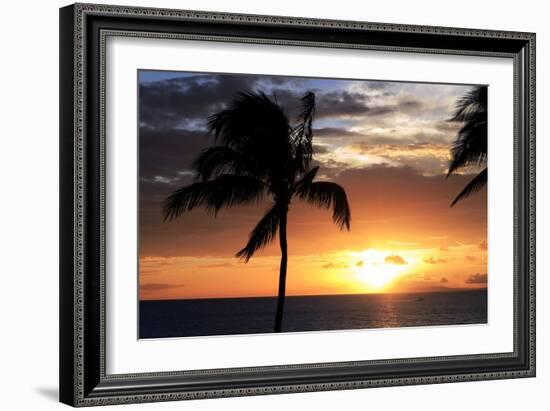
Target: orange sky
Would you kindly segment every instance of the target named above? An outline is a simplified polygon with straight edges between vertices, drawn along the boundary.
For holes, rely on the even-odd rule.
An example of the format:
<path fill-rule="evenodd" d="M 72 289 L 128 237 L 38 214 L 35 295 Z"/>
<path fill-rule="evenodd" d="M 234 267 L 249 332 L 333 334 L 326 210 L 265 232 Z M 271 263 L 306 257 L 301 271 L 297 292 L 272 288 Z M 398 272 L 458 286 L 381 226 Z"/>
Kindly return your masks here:
<path fill-rule="evenodd" d="M 291 205 L 288 232 L 289 255 L 287 295 L 295 295 L 436 290 L 443 288 L 466 288 L 487 286 L 480 278 L 486 273 L 486 223 L 485 192 L 449 209 L 449 201 L 469 177 L 458 176 L 445 180 L 443 176 L 429 177 L 406 174 L 414 171 L 381 168 L 352 173 L 356 176 L 343 177 L 352 209 L 351 232 L 341 231 L 332 223 L 329 211 L 298 202 Z M 263 207 L 255 206 L 223 211 L 213 220 L 202 210 L 196 210 L 174 222 L 166 223 L 166 229 L 158 233 L 159 241 L 149 245 L 140 259 L 140 299 L 165 299 L 276 295 L 280 252 L 276 242 L 244 263 L 233 256 L 245 243 L 249 232 L 261 215 Z"/>
<path fill-rule="evenodd" d="M 433 85 L 429 90 L 418 86 L 410 91 L 405 82 L 399 87 L 383 82 L 394 96 L 392 101 L 380 94 L 379 105 L 414 101 L 418 104 L 402 104 L 403 109 L 375 116 L 336 113 L 319 114 L 318 129 L 314 142 L 316 149 L 315 161 L 320 165 L 319 178 L 335 181 L 346 189 L 352 213 L 351 231 L 339 231 L 332 221 L 330 212 L 298 201 L 291 203 L 288 226 L 289 257 L 286 295 L 435 291 L 450 289 L 486 287 L 487 259 L 487 214 L 486 191 L 481 192 L 451 208 L 449 204 L 472 175 L 457 175 L 446 179 L 444 174 L 449 155 L 448 149 L 458 127 L 447 122 L 455 100 L 467 88 L 441 85 L 442 91 Z M 204 137 L 179 128 L 164 134 L 152 125 L 141 125 L 141 154 L 140 219 L 140 299 L 214 298 L 277 295 L 280 253 L 276 241 L 244 263 L 233 256 L 246 244 L 249 233 L 261 216 L 268 203 L 222 210 L 215 220 L 200 208 L 171 222 L 162 223 L 161 202 L 169 193 L 192 180 L 185 169 L 197 152 L 184 145 L 178 153 L 178 144 L 203 144 Z M 318 101 L 339 88 L 329 83 L 317 85 Z M 373 94 L 366 101 L 372 106 L 378 87 L 364 88 Z M 360 82 L 348 82 L 341 87 L 350 90 Z M 179 167 L 170 170 L 171 161 Z M 157 83 L 151 82 L 144 85 L 153 87 Z"/>

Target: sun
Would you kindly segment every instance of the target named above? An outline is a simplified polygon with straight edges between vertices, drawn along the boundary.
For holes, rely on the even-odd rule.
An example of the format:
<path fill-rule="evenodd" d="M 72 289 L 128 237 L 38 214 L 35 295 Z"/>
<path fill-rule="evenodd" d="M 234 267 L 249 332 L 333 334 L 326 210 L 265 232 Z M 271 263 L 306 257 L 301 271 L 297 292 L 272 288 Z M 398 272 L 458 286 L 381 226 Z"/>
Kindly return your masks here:
<path fill-rule="evenodd" d="M 371 288 L 379 290 L 382 289 L 386 286 L 393 280 L 401 274 L 404 270 L 402 267 L 389 265 L 384 263 L 379 265 L 371 265 L 362 267 L 357 273 L 357 277 Z"/>
<path fill-rule="evenodd" d="M 410 268 L 408 264 L 404 259 L 402 263 L 395 263 L 393 256 L 389 253 L 378 250 L 370 249 L 357 254 L 360 259 L 355 265 L 356 277 L 370 289 L 379 291 L 384 289 L 394 280 Z"/>

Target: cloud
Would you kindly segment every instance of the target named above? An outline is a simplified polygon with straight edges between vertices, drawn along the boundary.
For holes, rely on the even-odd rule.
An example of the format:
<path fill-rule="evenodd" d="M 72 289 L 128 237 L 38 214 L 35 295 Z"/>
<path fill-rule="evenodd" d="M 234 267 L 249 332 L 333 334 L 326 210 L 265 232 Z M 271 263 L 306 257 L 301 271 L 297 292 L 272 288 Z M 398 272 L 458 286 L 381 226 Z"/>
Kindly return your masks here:
<path fill-rule="evenodd" d="M 361 267 L 365 264 L 364 263 L 363 261 L 359 261 L 355 263 L 355 266 L 357 267 Z"/>
<path fill-rule="evenodd" d="M 329 146 L 324 145 L 320 144 L 313 144 L 313 150 L 314 156 L 318 154 L 325 154 L 330 152 Z"/>
<path fill-rule="evenodd" d="M 404 265 L 408 263 L 401 257 L 402 256 L 397 255 L 388 255 L 384 260 L 385 264 Z"/>
<path fill-rule="evenodd" d="M 466 284 L 487 284 L 487 274 L 485 273 L 483 274 L 477 273 L 469 276 L 465 281 Z"/>
<path fill-rule="evenodd" d="M 447 283 L 449 282 L 447 278 L 445 277 L 441 277 L 440 282 L 441 283 Z"/>
<path fill-rule="evenodd" d="M 259 76 L 204 74 L 190 74 L 182 73 L 181 77 L 161 81 L 141 83 L 139 87 L 139 108 L 140 122 L 154 128 L 168 128 L 181 127 L 204 128 L 209 115 L 222 108 L 226 102 L 234 96 L 237 91 L 249 89 L 258 81 Z"/>
<path fill-rule="evenodd" d="M 366 114 L 371 110 L 367 104 L 370 98 L 366 94 L 362 93 L 343 91 L 332 91 L 334 92 L 323 93 L 322 96 L 317 96 L 316 116 L 319 118 L 334 117 L 342 116 L 347 117 L 352 117 Z"/>
<path fill-rule="evenodd" d="M 276 98 L 292 121 L 299 111 L 299 99 L 307 90 L 315 91 L 317 104 L 314 139 L 317 154 L 332 154 L 326 158 L 317 158 L 324 166 L 335 169 L 334 174 L 348 167 L 361 167 L 379 164 L 408 165 L 419 169 L 424 174 L 444 173 L 447 169 L 449 144 L 457 129 L 458 125 L 443 120 L 449 117 L 449 101 L 454 102 L 455 94 L 459 95 L 468 88 L 461 86 L 398 83 L 381 81 L 324 80 L 293 77 L 238 74 L 174 73 L 156 72 L 159 81 L 155 81 L 155 72 L 147 71 L 147 79 L 139 84 L 140 158 L 144 178 L 157 178 L 157 183 L 174 184 L 181 182 L 175 172 L 189 166 L 189 156 L 194 156 L 200 148 L 212 144 L 208 139 L 207 120 L 210 115 L 226 107 L 240 90 L 262 91 Z M 315 140 L 330 140 L 330 144 L 321 147 Z M 198 140 L 184 136 L 190 134 L 201 136 Z M 163 152 L 167 158 L 159 161 L 158 154 Z M 341 145 L 351 143 L 355 146 L 346 148 Z"/>
<path fill-rule="evenodd" d="M 448 166 L 450 155 L 450 145 L 446 143 L 410 142 L 395 139 L 393 142 L 379 143 L 373 141 L 357 143 L 351 147 L 359 154 L 369 157 L 376 156 L 376 157 L 385 158 L 388 164 L 394 163 L 402 166 L 407 165 L 411 166 L 419 170 L 423 174 L 430 175 L 446 173 Z"/>
<path fill-rule="evenodd" d="M 479 259 L 475 256 L 470 255 L 466 255 L 464 258 L 466 261 L 471 262 L 477 262 L 478 260 Z"/>
<path fill-rule="evenodd" d="M 381 155 L 368 155 L 361 152 L 351 145 L 343 145 L 341 146 L 328 146 L 324 153 L 314 153 L 314 159 L 321 167 L 331 169 L 336 169 L 336 174 L 344 170 L 352 168 L 360 169 L 363 168 L 367 168 L 378 165 L 399 166 L 397 162 L 388 157 L 385 157 Z"/>
<path fill-rule="evenodd" d="M 139 127 L 139 167 L 140 177 L 146 182 L 150 181 L 162 184 L 178 183 L 185 180 L 190 181 L 193 177 L 191 170 L 191 165 L 198 153 L 210 146 L 212 142 L 207 133 L 203 131 L 183 130 L 163 128 Z"/>
<path fill-rule="evenodd" d="M 173 178 L 172 178 L 158 175 L 153 178 L 153 182 L 161 183 L 166 184 L 170 184 L 179 180 L 177 177 Z"/>
<path fill-rule="evenodd" d="M 372 116 L 372 115 L 381 116 L 388 114 L 394 114 L 398 113 L 401 114 L 406 113 L 415 112 L 421 109 L 423 105 L 420 101 L 416 100 L 408 99 L 404 99 L 392 104 L 384 104 L 376 106 L 372 106 L 368 114 Z"/>
<path fill-rule="evenodd" d="M 313 133 L 315 137 L 367 137 L 365 134 L 358 132 L 342 127 L 324 127 L 320 128 L 314 128 Z"/>
<path fill-rule="evenodd" d="M 424 262 L 430 264 L 443 264 L 448 262 L 448 259 L 437 257 L 430 257 L 423 259 Z"/>
<path fill-rule="evenodd" d="M 422 110 L 423 106 L 423 102 L 411 95 L 379 94 L 373 95 L 369 93 L 353 91 L 332 91 L 323 93 L 318 100 L 317 113 L 318 118 L 337 117 L 345 117 L 352 118 L 362 116 L 369 118 L 408 113 L 412 114 Z M 387 97 L 394 97 L 390 99 Z"/>
<path fill-rule="evenodd" d="M 182 284 L 177 284 L 155 283 L 148 283 L 146 284 L 141 284 L 140 287 L 140 291 L 159 291 L 176 288 L 181 288 L 186 286 Z"/>
<path fill-rule="evenodd" d="M 396 166 L 410 166 L 415 168 L 424 175 L 446 174 L 449 165 L 451 141 L 442 137 L 440 132 L 431 128 L 431 124 L 423 124 L 419 129 L 406 125 L 399 125 L 395 123 L 385 126 L 376 127 L 376 123 L 369 119 L 363 123 L 370 126 L 358 127 L 354 126 L 328 127 L 319 128 L 314 130 L 314 144 L 321 145 L 325 148 L 322 152 L 315 153 L 314 158 L 330 168 L 329 160 L 336 161 L 342 164 L 340 168 L 348 168 L 367 167 L 374 164 L 388 164 Z M 330 155 L 317 155 L 326 153 Z"/>

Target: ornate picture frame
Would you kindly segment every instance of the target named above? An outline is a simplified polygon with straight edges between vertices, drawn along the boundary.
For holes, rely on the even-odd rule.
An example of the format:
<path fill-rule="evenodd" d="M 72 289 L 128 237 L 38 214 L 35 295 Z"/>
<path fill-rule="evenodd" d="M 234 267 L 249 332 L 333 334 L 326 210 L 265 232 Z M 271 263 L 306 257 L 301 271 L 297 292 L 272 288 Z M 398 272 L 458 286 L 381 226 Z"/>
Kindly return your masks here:
<path fill-rule="evenodd" d="M 84 4 L 76 4 L 60 9 L 60 206 L 61 210 L 60 299 L 60 401 L 73 406 L 84 406 L 360 388 L 530 377 L 535 376 L 535 34 L 530 33 L 327 20 Z M 367 50 L 455 56 L 478 56 L 513 60 L 514 116 L 514 218 L 510 223 L 514 226 L 513 351 L 505 352 L 429 357 L 365 360 L 244 367 L 115 374 L 107 374 L 106 319 L 106 255 L 105 234 L 108 228 L 105 210 L 106 185 L 106 118 L 105 95 L 108 84 L 106 66 L 106 42 L 109 37 L 128 37 L 219 42 Z"/>

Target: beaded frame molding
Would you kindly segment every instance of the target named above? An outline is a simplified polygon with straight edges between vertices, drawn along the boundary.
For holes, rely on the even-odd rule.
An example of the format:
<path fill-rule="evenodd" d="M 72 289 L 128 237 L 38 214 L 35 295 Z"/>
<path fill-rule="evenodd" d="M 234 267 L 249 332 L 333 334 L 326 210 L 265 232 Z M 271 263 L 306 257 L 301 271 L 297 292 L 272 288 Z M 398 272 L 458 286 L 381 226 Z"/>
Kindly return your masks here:
<path fill-rule="evenodd" d="M 85 406 L 344 389 L 527 377 L 535 377 L 535 34 L 531 33 L 267 16 L 85 4 L 76 4 L 60 9 L 60 296 L 60 401 L 73 406 Z M 105 364 L 105 128 L 106 39 L 110 36 L 123 36 L 338 48 L 512 58 L 514 70 L 514 222 L 514 278 L 514 352 L 488 354 L 329 363 L 285 365 L 207 370 L 176 370 L 169 372 L 107 375 Z"/>

